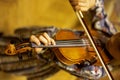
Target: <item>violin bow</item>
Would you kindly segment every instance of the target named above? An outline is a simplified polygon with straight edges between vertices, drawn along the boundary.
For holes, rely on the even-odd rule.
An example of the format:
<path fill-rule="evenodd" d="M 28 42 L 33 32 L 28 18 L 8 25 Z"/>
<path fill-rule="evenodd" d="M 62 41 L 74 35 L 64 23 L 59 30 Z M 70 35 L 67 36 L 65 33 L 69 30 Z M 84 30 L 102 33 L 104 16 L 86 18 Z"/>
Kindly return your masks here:
<path fill-rule="evenodd" d="M 87 35 L 89 40 L 90 40 L 91 44 L 93 47 L 102 65 L 105 71 L 108 76 L 109 80 L 114 80 L 107 66 L 106 66 L 104 61 L 97 47 L 96 46 L 95 42 L 90 32 L 90 31 L 87 26 L 85 22 L 84 17 L 81 11 L 76 11 L 76 14 L 79 20 L 85 31 Z"/>

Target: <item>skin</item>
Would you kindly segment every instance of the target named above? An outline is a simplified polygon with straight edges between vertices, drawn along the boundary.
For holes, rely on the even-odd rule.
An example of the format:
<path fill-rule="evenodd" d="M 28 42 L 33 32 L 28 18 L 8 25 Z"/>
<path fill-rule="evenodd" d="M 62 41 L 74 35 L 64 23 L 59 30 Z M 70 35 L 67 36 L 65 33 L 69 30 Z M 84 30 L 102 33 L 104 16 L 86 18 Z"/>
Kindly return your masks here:
<path fill-rule="evenodd" d="M 53 41 L 55 40 L 50 37 L 49 36 L 47 33 L 44 33 L 38 36 L 38 37 L 35 35 L 31 35 L 30 40 L 32 42 L 37 43 L 35 44 L 40 45 L 42 43 L 47 46 L 48 45 L 56 45 L 55 41 Z M 38 53 L 40 53 L 42 49 L 43 48 L 35 48 L 35 52 Z"/>
<path fill-rule="evenodd" d="M 70 4 L 72 5 L 73 9 L 78 11 L 79 10 L 84 11 L 88 11 L 89 9 L 94 7 L 95 5 L 95 1 L 97 0 L 69 0 Z"/>

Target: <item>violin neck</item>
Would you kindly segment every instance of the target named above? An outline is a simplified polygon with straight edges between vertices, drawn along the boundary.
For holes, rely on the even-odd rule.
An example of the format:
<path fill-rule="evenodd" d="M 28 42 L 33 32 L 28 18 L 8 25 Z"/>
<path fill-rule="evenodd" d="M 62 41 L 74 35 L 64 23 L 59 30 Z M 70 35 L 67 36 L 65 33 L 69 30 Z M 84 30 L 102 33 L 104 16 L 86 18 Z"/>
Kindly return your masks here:
<path fill-rule="evenodd" d="M 86 44 L 65 44 L 67 45 L 63 44 L 52 45 L 48 45 L 46 46 L 42 44 L 40 45 L 39 46 L 34 43 L 31 43 L 32 48 L 46 48 L 59 47 L 80 47 L 88 45 Z"/>
<path fill-rule="evenodd" d="M 60 40 L 56 41 L 56 45 L 46 45 L 48 46 L 41 44 L 39 46 L 34 43 L 31 43 L 31 47 L 34 48 L 44 48 L 49 47 L 47 48 L 54 47 L 81 47 L 91 45 L 88 40 L 82 39 L 77 39 L 73 40 Z"/>

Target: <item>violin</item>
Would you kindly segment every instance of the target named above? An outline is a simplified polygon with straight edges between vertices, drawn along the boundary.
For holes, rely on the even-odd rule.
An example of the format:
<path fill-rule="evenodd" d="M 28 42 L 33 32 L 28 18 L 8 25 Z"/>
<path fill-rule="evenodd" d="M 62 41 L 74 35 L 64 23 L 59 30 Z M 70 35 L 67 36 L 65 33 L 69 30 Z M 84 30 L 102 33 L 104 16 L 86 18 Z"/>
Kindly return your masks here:
<path fill-rule="evenodd" d="M 51 48 L 51 49 L 55 54 L 58 60 L 67 65 L 77 64 L 81 64 L 80 63 L 87 60 L 88 61 L 92 64 L 99 65 L 101 65 L 99 60 L 93 48 L 88 39 L 85 35 L 80 36 L 76 35 L 73 31 L 69 30 L 59 30 L 56 34 L 54 38 L 56 42 L 56 45 L 50 45 L 46 46 L 41 44 L 40 46 L 39 44 L 39 46 L 34 43 L 28 42 L 22 42 L 18 44 L 14 45 L 16 44 L 9 44 L 5 51 L 5 54 L 10 55 L 12 55 L 21 54 L 25 52 L 30 51 L 34 48 L 36 47 L 47 48 Z M 102 52 L 100 52 L 106 63 L 109 63 L 110 59 L 107 56 L 102 48 L 101 42 L 96 38 L 95 37 L 95 41 L 97 46 L 100 50 Z"/>

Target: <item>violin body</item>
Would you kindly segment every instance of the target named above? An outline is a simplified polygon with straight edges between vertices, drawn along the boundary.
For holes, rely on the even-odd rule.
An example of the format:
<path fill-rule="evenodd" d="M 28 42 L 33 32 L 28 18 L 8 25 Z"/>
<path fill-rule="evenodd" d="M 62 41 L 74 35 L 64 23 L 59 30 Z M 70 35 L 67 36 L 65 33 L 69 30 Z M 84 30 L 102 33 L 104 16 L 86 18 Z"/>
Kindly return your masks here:
<path fill-rule="evenodd" d="M 85 45 L 87 46 L 77 47 L 61 48 L 52 48 L 55 53 L 55 54 L 58 59 L 58 60 L 67 65 L 78 64 L 79 64 L 84 61 L 86 61 L 86 60 L 91 62 L 91 64 L 100 65 L 102 64 L 100 62 L 93 47 L 91 46 L 93 45 Z M 61 30 L 59 31 L 58 31 L 55 37 L 55 40 L 68 40 L 77 39 L 81 39 L 83 41 L 82 44 L 90 44 L 89 40 L 88 39 L 85 35 L 80 36 L 76 35 L 73 31 L 69 30 Z M 97 43 L 97 46 L 100 51 L 100 53 L 107 64 L 108 62 L 109 64 L 110 59 L 108 57 L 105 53 L 101 43 L 99 43 L 101 42 Z"/>

